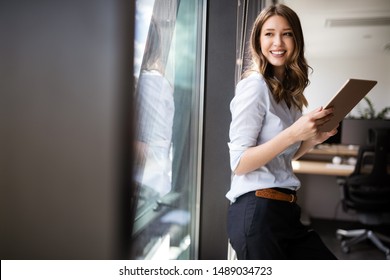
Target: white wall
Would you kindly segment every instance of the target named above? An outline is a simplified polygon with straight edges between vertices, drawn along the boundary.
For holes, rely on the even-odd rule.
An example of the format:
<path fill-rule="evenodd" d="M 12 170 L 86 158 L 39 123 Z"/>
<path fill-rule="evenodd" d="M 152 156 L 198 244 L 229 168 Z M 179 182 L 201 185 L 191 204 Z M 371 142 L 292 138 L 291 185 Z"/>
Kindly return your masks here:
<path fill-rule="evenodd" d="M 305 93 L 307 100 L 308 98 L 309 105 L 305 112 L 312 110 L 320 106 L 324 106 L 333 95 L 338 91 L 348 78 L 369 79 L 378 81 L 378 83 L 367 96 L 372 101 L 377 112 L 390 105 L 390 53 L 382 53 L 374 55 L 368 54 L 357 57 L 340 56 L 324 57 L 317 57 L 307 58 L 309 65 L 314 69 L 309 78 L 311 82 Z M 352 112 L 355 116 L 357 112 L 357 107 L 356 106 Z M 364 102 L 358 105 L 359 106 L 367 106 Z"/>

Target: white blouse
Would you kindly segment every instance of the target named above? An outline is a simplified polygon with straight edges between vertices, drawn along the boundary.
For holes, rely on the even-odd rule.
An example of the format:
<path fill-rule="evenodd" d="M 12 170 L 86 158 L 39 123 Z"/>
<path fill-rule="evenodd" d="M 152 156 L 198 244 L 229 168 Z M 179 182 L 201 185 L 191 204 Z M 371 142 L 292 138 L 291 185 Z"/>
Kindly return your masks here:
<path fill-rule="evenodd" d="M 157 71 L 147 71 L 143 70 L 140 76 L 139 81 L 137 101 L 139 123 L 138 140 L 147 145 L 144 167 L 137 171 L 136 180 L 141 184 L 154 190 L 162 196 L 171 191 L 171 183 L 172 163 L 171 152 L 172 148 L 171 144 L 174 113 L 174 106 L 173 89 L 166 78 Z"/>
<path fill-rule="evenodd" d="M 232 171 L 235 170 L 243 154 L 247 149 L 264 143 L 273 138 L 282 131 L 293 124 L 302 114 L 300 110 L 294 106 L 288 108 L 287 104 L 283 101 L 277 104 L 262 75 L 258 73 L 255 73 L 237 83 L 235 96 L 231 102 L 230 107 L 232 118 L 229 135 L 231 141 L 228 143 L 230 154 L 230 163 Z M 292 167 L 292 159 L 301 144 L 298 142 L 291 146 L 283 152 L 278 155 L 265 165 L 251 172 L 241 175 L 233 174 L 230 191 L 225 195 L 231 202 L 235 201 L 237 197 L 248 192 L 264 188 L 281 187 L 296 190 L 301 186 L 299 179 L 294 175 Z"/>

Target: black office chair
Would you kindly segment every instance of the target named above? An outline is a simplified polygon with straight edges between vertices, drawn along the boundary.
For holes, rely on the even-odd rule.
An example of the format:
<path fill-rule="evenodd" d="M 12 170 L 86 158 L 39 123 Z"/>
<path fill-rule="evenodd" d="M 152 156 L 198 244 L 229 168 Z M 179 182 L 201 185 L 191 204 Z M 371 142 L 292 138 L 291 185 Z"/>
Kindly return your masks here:
<path fill-rule="evenodd" d="M 343 191 L 342 203 L 344 211 L 354 211 L 365 228 L 357 230 L 347 230 L 339 229 L 336 233 L 339 240 L 341 240 L 341 248 L 344 253 L 348 253 L 353 245 L 366 240 L 370 240 L 379 249 L 385 253 L 386 259 L 390 259 L 390 247 L 385 244 L 390 242 L 390 238 L 374 230 L 377 227 L 382 227 L 390 223 L 390 176 L 389 171 L 390 161 L 390 129 L 374 129 L 369 132 L 373 145 L 360 147 L 356 165 L 352 174 L 344 180 L 341 186 Z"/>

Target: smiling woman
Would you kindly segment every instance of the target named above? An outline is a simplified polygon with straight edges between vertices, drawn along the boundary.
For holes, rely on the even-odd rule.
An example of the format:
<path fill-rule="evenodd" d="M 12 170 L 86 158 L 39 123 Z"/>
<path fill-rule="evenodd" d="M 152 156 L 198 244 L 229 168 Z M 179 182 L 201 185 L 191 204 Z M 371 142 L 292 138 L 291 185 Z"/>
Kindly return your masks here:
<path fill-rule="evenodd" d="M 278 4 L 266 7 L 259 14 L 253 26 L 250 40 L 252 64 L 236 87 L 235 95 L 230 104 L 232 119 L 229 132 L 230 163 L 233 174 L 230 191 L 225 195 L 231 202 L 228 215 L 228 233 L 231 244 L 240 259 L 334 259 L 335 257 L 326 247 L 316 233 L 304 227 L 300 221 L 300 208 L 296 203 L 296 195 L 301 183 L 292 170 L 292 159 L 298 158 L 312 148 L 335 134 L 336 130 L 328 132 L 319 132 L 318 128 L 332 117 L 332 109 L 319 108 L 303 116 L 302 109 L 307 103 L 303 92 L 308 83 L 308 66 L 303 53 L 304 44 L 300 21 L 296 13 L 285 5 Z"/>

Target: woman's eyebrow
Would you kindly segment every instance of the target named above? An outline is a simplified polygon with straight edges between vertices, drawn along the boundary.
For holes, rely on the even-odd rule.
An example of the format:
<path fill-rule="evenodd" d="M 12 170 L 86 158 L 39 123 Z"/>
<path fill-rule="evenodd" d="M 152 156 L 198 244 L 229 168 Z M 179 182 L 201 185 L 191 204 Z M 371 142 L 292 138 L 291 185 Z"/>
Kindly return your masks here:
<path fill-rule="evenodd" d="M 277 29 L 273 28 L 269 27 L 271 28 L 266 28 L 263 30 L 268 31 L 273 31 Z M 282 31 L 292 31 L 292 28 L 283 28 Z"/>

